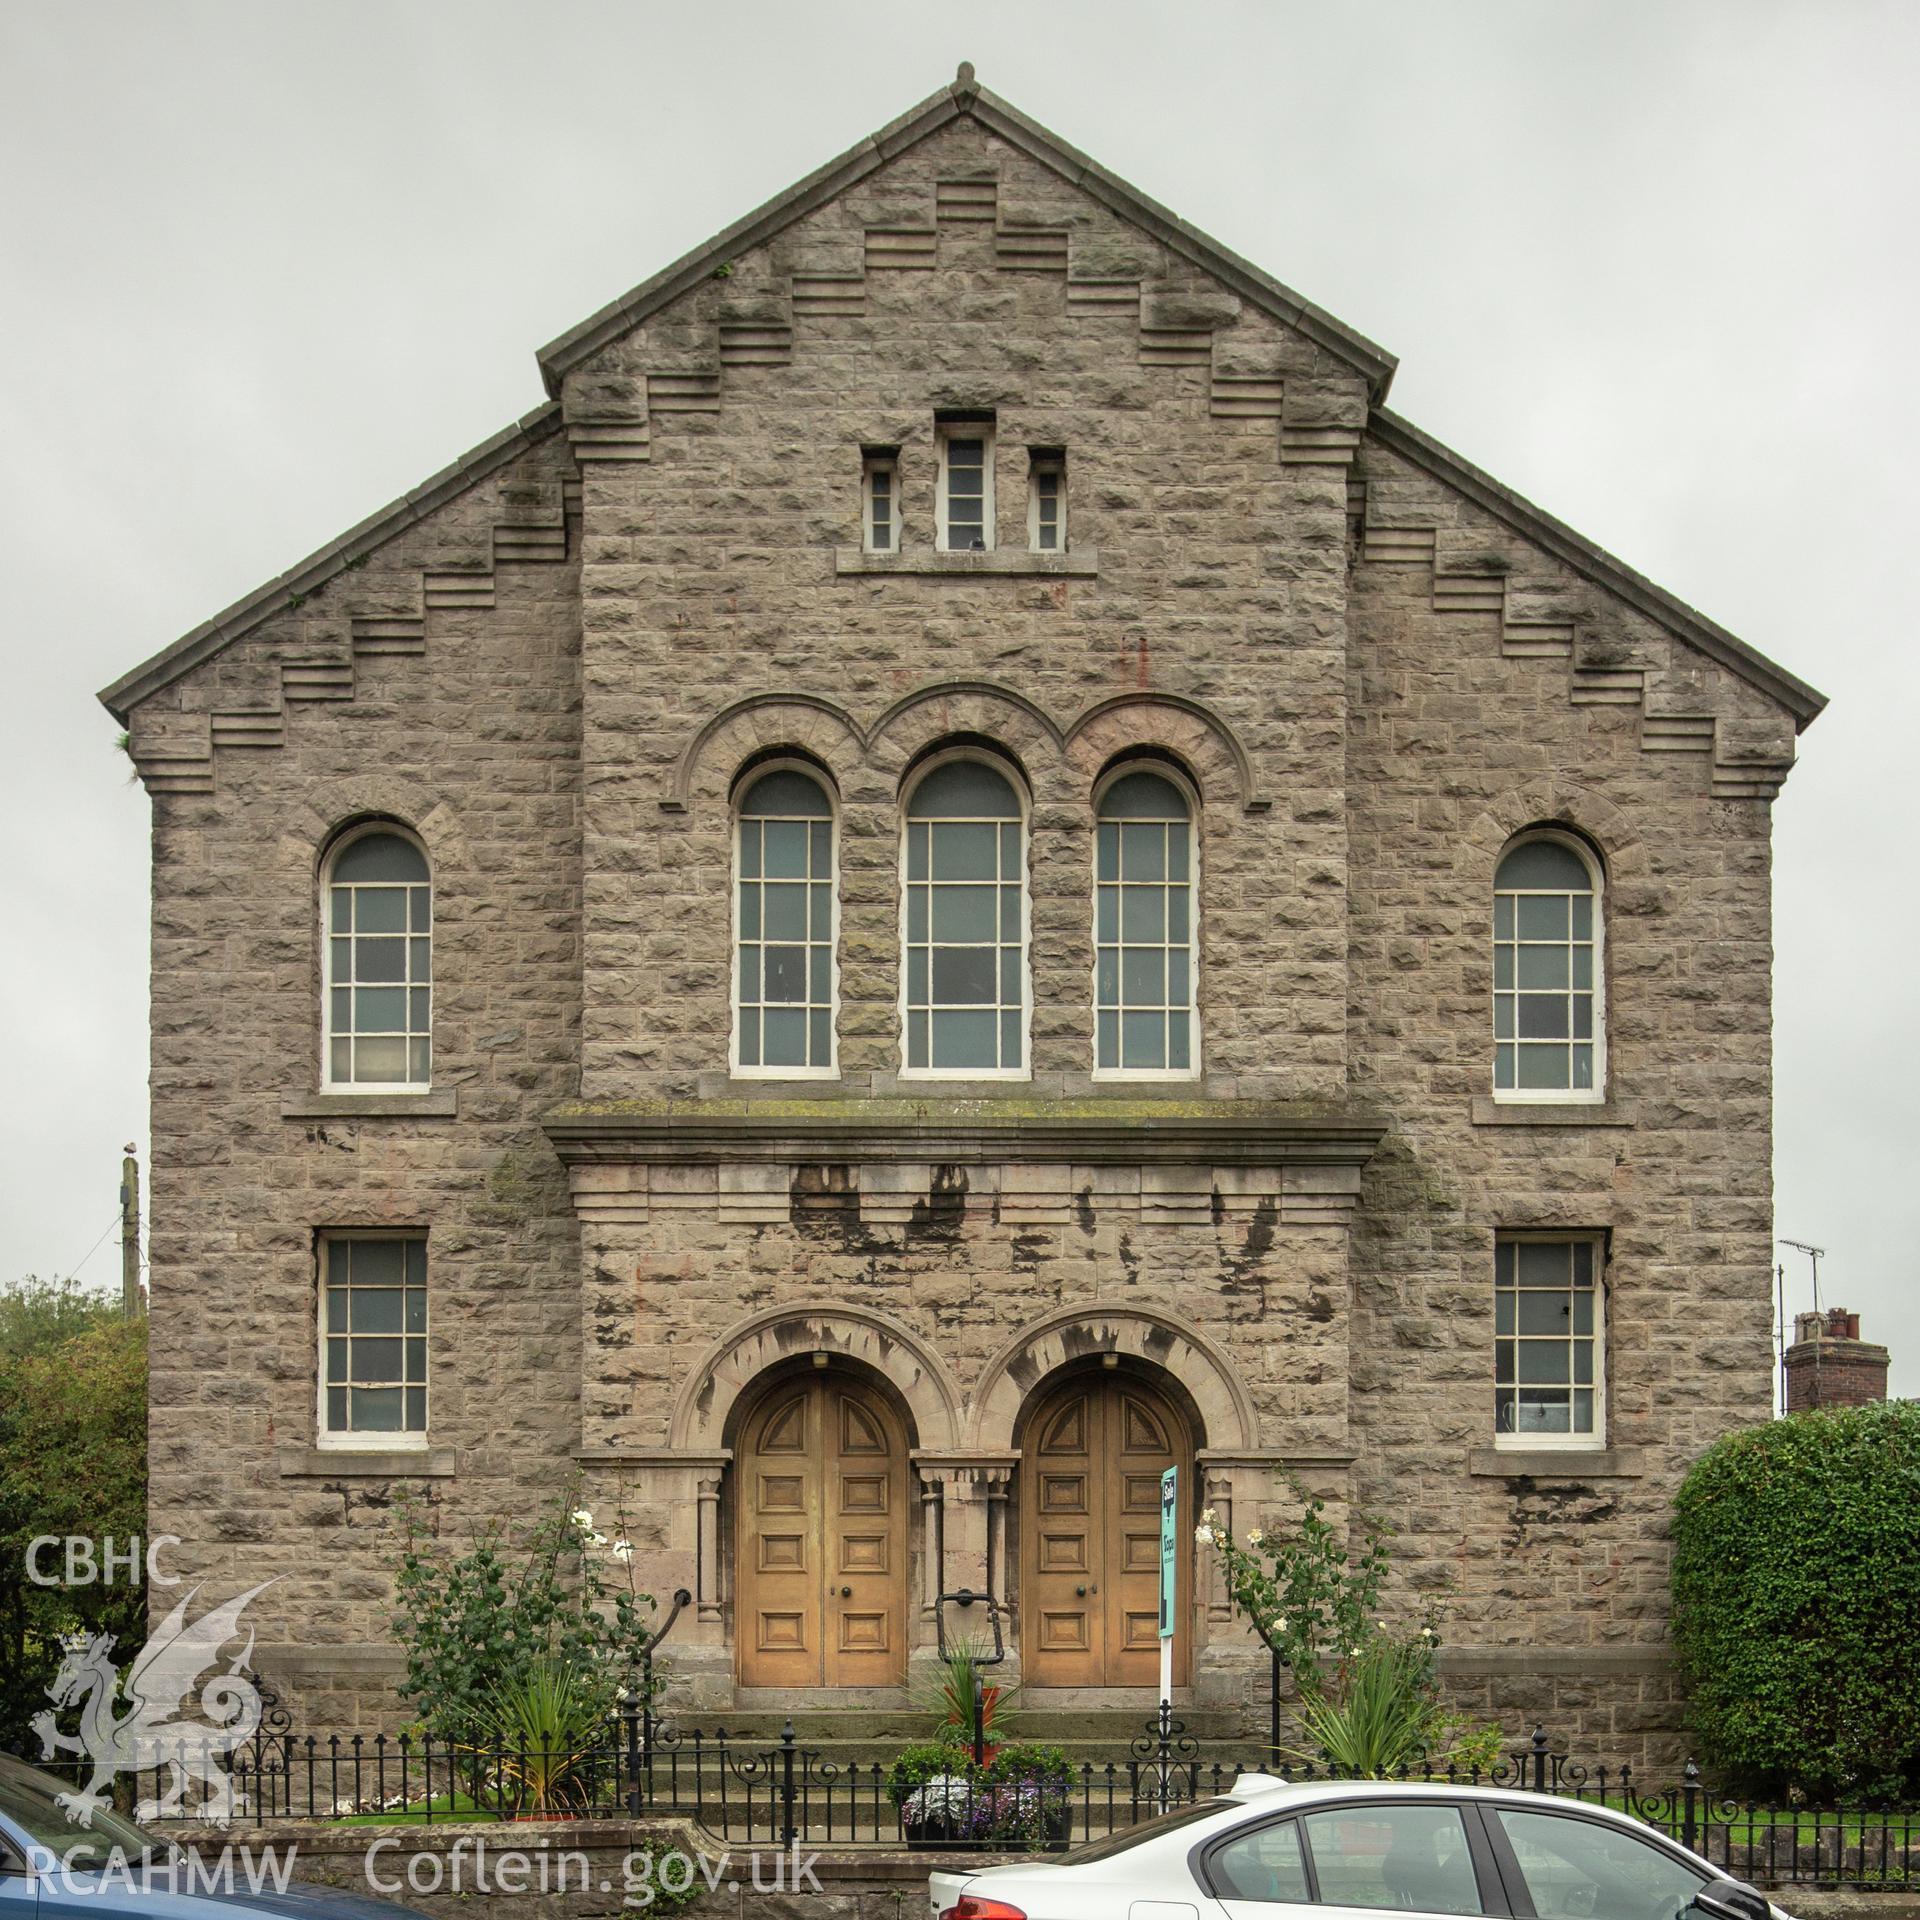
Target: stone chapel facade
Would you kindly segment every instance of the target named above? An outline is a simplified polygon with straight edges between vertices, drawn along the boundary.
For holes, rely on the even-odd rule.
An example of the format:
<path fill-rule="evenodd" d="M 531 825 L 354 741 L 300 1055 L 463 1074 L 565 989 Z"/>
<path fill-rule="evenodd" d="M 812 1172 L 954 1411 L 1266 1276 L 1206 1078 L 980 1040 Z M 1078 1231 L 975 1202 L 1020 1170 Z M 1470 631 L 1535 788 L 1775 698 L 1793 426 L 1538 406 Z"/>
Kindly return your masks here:
<path fill-rule="evenodd" d="M 106 691 L 153 801 L 152 1526 L 214 1593 L 282 1575 L 254 1606 L 259 1660 L 315 1728 L 393 1725 L 392 1500 L 409 1486 L 449 1532 L 543 1508 L 580 1472 L 588 1506 L 635 1541 L 643 1585 L 692 1597 L 669 1643 L 674 1690 L 690 1712 L 893 1701 L 935 1641 L 935 1596 L 966 1587 L 1000 1599 L 1028 1701 L 1150 1702 L 1159 1473 L 1237 1528 L 1285 1521 L 1298 1483 L 1396 1528 L 1396 1606 L 1443 1601 L 1449 1684 L 1516 1730 L 1541 1718 L 1598 1758 L 1636 1758 L 1677 1723 L 1666 1654 L 1666 1511 L 1682 1473 L 1710 1439 L 1770 1410 L 1770 809 L 1820 695 L 1384 409 L 1391 358 L 978 87 L 960 80 L 546 349 L 546 405 Z M 1189 1547 L 1176 1681 L 1196 1705 L 1264 1699 L 1264 1667 Z"/>

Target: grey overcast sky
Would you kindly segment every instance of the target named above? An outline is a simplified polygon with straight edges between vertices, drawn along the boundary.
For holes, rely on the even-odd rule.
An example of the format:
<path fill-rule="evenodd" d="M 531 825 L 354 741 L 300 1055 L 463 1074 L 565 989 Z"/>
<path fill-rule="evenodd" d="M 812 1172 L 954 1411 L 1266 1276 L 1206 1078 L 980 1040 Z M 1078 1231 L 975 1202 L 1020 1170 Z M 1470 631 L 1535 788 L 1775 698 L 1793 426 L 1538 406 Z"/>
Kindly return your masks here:
<path fill-rule="evenodd" d="M 1776 810 L 1777 1230 L 1824 1246 L 1823 1291 L 1895 1347 L 1895 1390 L 1920 1393 L 1920 1194 L 1912 797 L 1892 776 L 1916 760 L 1913 317 L 1920 304 L 1919 7 L 1829 0 L 1473 4 L 876 4 L 414 4 L 4 0 L 0 11 L 0 617 L 6 665 L 0 1004 L 9 1097 L 0 1106 L 0 1277 L 71 1271 L 113 1220 L 119 1145 L 145 1136 L 147 810 L 93 691 L 540 402 L 535 348 L 948 80 L 964 57 L 992 89 L 1400 356 L 1396 408 L 1831 695 Z M 1790 1309 L 1809 1304 L 1807 1262 L 1786 1251 Z M 115 1277 L 110 1237 L 81 1277 Z"/>

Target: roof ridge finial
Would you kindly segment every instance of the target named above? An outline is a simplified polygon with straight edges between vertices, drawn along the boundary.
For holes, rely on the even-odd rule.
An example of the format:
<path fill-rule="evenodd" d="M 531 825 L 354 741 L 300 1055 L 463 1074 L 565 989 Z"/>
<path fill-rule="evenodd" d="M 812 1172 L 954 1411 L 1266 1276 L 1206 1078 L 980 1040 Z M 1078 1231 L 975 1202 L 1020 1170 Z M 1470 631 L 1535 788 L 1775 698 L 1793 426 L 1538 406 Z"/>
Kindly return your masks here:
<path fill-rule="evenodd" d="M 965 107 L 979 91 L 972 62 L 964 60 L 959 63 L 955 80 L 951 89 L 959 102 Z"/>

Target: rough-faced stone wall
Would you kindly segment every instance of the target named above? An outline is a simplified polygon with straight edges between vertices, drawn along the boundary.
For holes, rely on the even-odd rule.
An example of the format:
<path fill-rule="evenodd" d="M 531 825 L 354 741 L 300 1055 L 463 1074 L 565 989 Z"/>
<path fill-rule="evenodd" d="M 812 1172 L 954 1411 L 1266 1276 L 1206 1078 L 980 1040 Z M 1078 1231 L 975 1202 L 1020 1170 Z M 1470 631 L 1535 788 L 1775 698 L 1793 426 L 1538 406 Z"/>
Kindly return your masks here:
<path fill-rule="evenodd" d="M 331 677 L 324 695 L 284 701 L 277 745 L 216 751 L 211 790 L 154 796 L 151 1531 L 181 1536 L 172 1560 L 219 1595 L 277 1576 L 249 1612 L 262 1667 L 313 1721 L 395 1719 L 387 1672 L 361 1658 L 290 1660 L 282 1650 L 381 1641 L 391 1610 L 394 1477 L 348 1458 L 315 1455 L 316 1233 L 331 1227 L 422 1227 L 428 1232 L 433 1474 L 410 1483 L 437 1523 L 455 1536 L 551 1499 L 578 1430 L 577 1251 L 564 1184 L 537 1116 L 578 1087 L 578 564 L 506 564 L 485 576 L 492 605 L 421 605 L 421 572 L 434 562 L 488 556 L 494 527 L 531 495 L 560 510 L 565 447 L 554 439 L 221 654 L 133 715 L 135 759 L 222 712 L 267 709 L 300 674 Z M 319 1096 L 319 861 L 338 828 L 368 815 L 397 819 L 418 834 L 434 864 L 435 1093 L 458 1111 L 406 1118 Z M 403 651 L 355 645 L 382 612 Z"/>
<path fill-rule="evenodd" d="M 1791 754 L 1791 721 L 1767 698 L 1435 476 L 1388 424 L 1363 439 L 1364 375 L 967 116 L 739 256 L 567 372 L 560 410 L 512 460 L 135 711 L 132 750 L 155 791 L 154 1518 L 224 1587 L 284 1573 L 255 1611 L 265 1664 L 304 1685 L 307 1718 L 390 1719 L 392 1499 L 410 1483 L 449 1534 L 542 1508 L 583 1455 L 595 1510 L 620 1513 L 647 1586 L 699 1590 L 675 1650 L 716 1707 L 730 1702 L 728 1424 L 698 1410 L 745 1355 L 798 1360 L 800 1334 L 858 1366 L 905 1342 L 942 1431 L 917 1426 L 916 1589 L 985 1578 L 1019 1491 L 1014 1373 L 1073 1357 L 1166 1371 L 1206 1450 L 1199 1491 L 1245 1526 L 1289 1516 L 1288 1473 L 1385 1514 L 1399 1532 L 1395 1604 L 1443 1600 L 1451 1684 L 1517 1733 L 1536 1716 L 1604 1760 L 1638 1759 L 1676 1723 L 1664 1657 L 1666 1504 L 1701 1446 L 1768 1407 L 1768 804 Z M 956 741 L 1004 752 L 1031 796 L 1032 1080 L 971 1085 L 900 1078 L 899 795 L 919 758 Z M 1092 1078 L 1091 795 L 1104 768 L 1136 751 L 1172 756 L 1199 789 L 1200 1075 L 1191 1084 L 1118 1086 Z M 838 793 L 840 1078 L 797 1086 L 730 1077 L 732 797 L 742 769 L 777 753 L 814 759 Z M 368 1113 L 317 1098 L 316 861 L 333 830 L 367 814 L 405 821 L 436 872 L 436 1111 Z M 1603 1109 L 1517 1114 L 1489 1101 L 1491 875 L 1509 837 L 1544 822 L 1582 833 L 1605 862 L 1610 1079 Z M 313 1457 L 316 1231 L 376 1223 L 429 1229 L 434 1414 L 424 1472 Z M 1542 1464 L 1492 1450 L 1492 1250 L 1497 1229 L 1565 1226 L 1609 1235 L 1607 1448 Z M 995 410 L 998 551 L 934 557 L 935 421 L 942 408 Z M 861 557 L 861 450 L 898 447 L 902 553 Z M 1068 552 L 1026 553 L 1027 450 L 1066 450 Z M 1245 1700 L 1248 1649 L 1203 1579 L 1196 1606 L 1212 1699 Z M 811 1148 L 823 1101 L 928 1132 L 915 1150 Z M 715 1118 L 799 1145 L 674 1153 L 672 1127 Z M 1269 1152 L 1169 1148 L 1173 1122 L 1295 1134 Z M 1078 1158 L 1035 1145 L 1048 1124 L 1110 1130 Z M 989 1107 L 1016 1143 L 995 1154 L 965 1144 Z"/>
<path fill-rule="evenodd" d="M 1572 1686 L 1579 1733 L 1611 1750 L 1676 1721 L 1665 1661 L 1668 1508 L 1681 1476 L 1706 1443 L 1730 1428 L 1768 1417 L 1770 1358 L 1770 1012 L 1769 808 L 1758 799 L 1714 799 L 1707 753 L 1650 749 L 1647 712 L 1700 696 L 1758 730 L 1783 723 L 1753 694 L 1373 442 L 1362 473 L 1405 523 L 1436 527 L 1543 623 L 1555 612 L 1578 623 L 1570 649 L 1520 653 L 1500 608 L 1437 606 L 1432 567 L 1363 553 L 1355 570 L 1348 771 L 1351 838 L 1353 1087 L 1394 1129 L 1371 1171 L 1354 1244 L 1354 1496 L 1392 1517 L 1409 1585 L 1452 1595 L 1450 1631 L 1468 1698 L 1519 1707 L 1519 1694 Z M 1609 1096 L 1601 1110 L 1495 1108 L 1491 1096 L 1491 897 L 1494 866 L 1511 835 L 1549 822 L 1583 835 L 1605 862 Z M 1607 1230 L 1607 1454 L 1499 1463 L 1492 1448 L 1493 1246 L 1499 1228 Z M 1592 701 L 1592 658 L 1646 678 L 1645 698 Z M 1533 1646 L 1565 1650 L 1546 1659 L 1497 1652 Z"/>
<path fill-rule="evenodd" d="M 841 1035 L 846 1090 L 886 1090 L 899 1066 L 898 794 L 911 758 L 944 737 L 973 733 L 1004 743 L 1031 784 L 1036 1092 L 1086 1089 L 1091 1065 L 1091 787 L 1108 757 L 1131 746 L 1174 750 L 1201 780 L 1208 951 L 1203 1047 L 1209 1090 L 1341 1098 L 1344 1090 L 1344 485 L 1340 467 L 1282 463 L 1276 397 L 1265 417 L 1223 413 L 1230 369 L 1358 407 L 1363 387 L 1319 349 L 1212 286 L 1060 179 L 966 120 L 951 125 L 570 374 L 564 400 L 571 421 L 646 407 L 648 459 L 586 466 L 587 1004 L 582 1090 L 592 1099 L 716 1090 L 727 1065 L 730 785 L 752 751 L 794 745 L 825 762 L 843 799 Z M 936 410 L 997 408 L 999 560 L 1025 558 L 1027 448 L 1066 448 L 1071 561 L 1098 555 L 1098 575 L 914 572 L 933 545 Z M 889 572 L 836 573 L 836 550 L 860 546 L 861 447 L 896 444 L 906 552 Z M 1057 236 L 1041 271 L 987 220 L 938 218 L 941 180 L 997 180 L 999 214 Z M 1171 708 L 1070 729 L 1103 701 L 1147 692 L 1202 701 L 1245 746 L 1258 791 L 1247 794 L 1214 730 Z M 728 362 L 729 331 L 757 313 L 791 325 L 782 364 Z M 1145 303 L 1081 304 L 1066 269 L 1148 283 Z M 795 278 L 854 275 L 843 311 L 800 300 Z M 744 697 L 800 694 L 835 705 L 768 704 L 695 741 Z M 988 682 L 1019 697 L 959 691 L 889 715 L 897 702 L 953 682 Z M 718 389 L 693 412 L 687 387 L 704 366 Z M 874 239 L 924 228 L 912 253 Z"/>

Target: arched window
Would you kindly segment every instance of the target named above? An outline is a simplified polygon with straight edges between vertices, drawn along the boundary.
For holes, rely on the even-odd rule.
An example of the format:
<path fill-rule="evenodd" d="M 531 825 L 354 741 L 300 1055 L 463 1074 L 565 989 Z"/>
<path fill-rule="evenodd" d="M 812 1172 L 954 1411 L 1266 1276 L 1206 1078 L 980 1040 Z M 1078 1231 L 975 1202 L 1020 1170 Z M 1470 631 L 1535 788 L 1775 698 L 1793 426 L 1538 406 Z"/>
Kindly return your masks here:
<path fill-rule="evenodd" d="M 1025 810 L 1011 778 L 983 760 L 961 757 L 940 761 L 917 782 L 906 805 L 903 904 L 905 1072 L 916 1075 L 1025 1077 L 1028 993 Z"/>
<path fill-rule="evenodd" d="M 736 913 L 735 1070 L 747 1075 L 775 1076 L 831 1075 L 835 1070 L 835 964 L 837 875 L 833 804 L 820 782 L 808 772 L 784 765 L 761 773 L 747 786 L 738 803 Z"/>
<path fill-rule="evenodd" d="M 431 1083 L 432 893 L 428 860 L 415 842 L 390 827 L 374 826 L 343 839 L 329 858 L 325 888 L 325 1027 L 323 1054 L 329 1087 L 425 1090 Z"/>
<path fill-rule="evenodd" d="M 1102 1076 L 1190 1076 L 1195 1069 L 1195 1014 L 1194 809 L 1185 791 L 1164 773 L 1136 768 L 1123 772 L 1103 789 L 1097 803 L 1094 922 L 1095 970 L 1095 1071 Z"/>
<path fill-rule="evenodd" d="M 1602 954 L 1602 884 L 1598 866 L 1580 844 L 1560 836 L 1532 835 L 1516 843 L 1503 857 L 1496 872 L 1494 903 L 1494 1088 L 1497 1096 L 1512 1099 L 1586 1101 L 1602 1098 L 1605 1078 Z"/>

